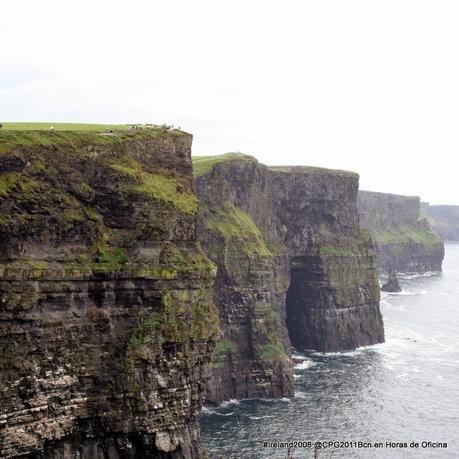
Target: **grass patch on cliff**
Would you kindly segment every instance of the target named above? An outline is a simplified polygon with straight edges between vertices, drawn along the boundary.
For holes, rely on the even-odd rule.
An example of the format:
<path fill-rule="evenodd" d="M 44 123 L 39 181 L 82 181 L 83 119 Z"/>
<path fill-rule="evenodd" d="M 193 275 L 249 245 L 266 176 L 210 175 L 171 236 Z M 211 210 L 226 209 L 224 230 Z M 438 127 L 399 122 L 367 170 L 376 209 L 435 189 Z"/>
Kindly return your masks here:
<path fill-rule="evenodd" d="M 261 355 L 262 360 L 269 362 L 269 361 L 278 360 L 287 356 L 281 344 L 277 340 L 266 344 L 261 348 L 261 352 L 260 357 Z"/>
<path fill-rule="evenodd" d="M 232 353 L 236 352 L 236 347 L 234 343 L 227 339 L 221 339 L 216 345 L 212 356 L 211 367 L 216 368 L 221 367 L 225 361 L 230 359 Z"/>
<path fill-rule="evenodd" d="M 373 232 L 372 235 L 376 243 L 382 245 L 403 243 L 410 241 L 427 245 L 432 244 L 436 244 L 440 242 L 440 240 L 436 234 L 425 229 L 415 227 L 407 225 L 401 225 Z"/>
<path fill-rule="evenodd" d="M 144 344 L 147 339 L 156 332 L 160 330 L 163 325 L 164 321 L 163 315 L 159 313 L 153 313 L 136 327 L 131 336 L 128 343 L 128 346 L 135 349 Z"/>
<path fill-rule="evenodd" d="M 165 202 L 178 209 L 185 214 L 194 214 L 197 210 L 197 200 L 193 194 L 184 190 L 182 192 L 183 186 L 179 180 L 171 177 L 166 177 L 159 174 L 153 174 L 143 171 L 141 164 L 131 159 L 130 164 L 112 163 L 108 164 L 111 168 L 121 174 L 126 175 L 134 179 L 138 183 L 132 188 L 135 192 L 140 193 L 157 200 Z"/>
<path fill-rule="evenodd" d="M 215 211 L 205 210 L 204 225 L 209 229 L 221 235 L 230 250 L 233 245 L 241 250 L 247 255 L 257 254 L 261 256 L 270 256 L 272 255 L 265 243 L 259 230 L 249 215 L 237 207 L 230 203 L 225 203 L 222 208 Z"/>
<path fill-rule="evenodd" d="M 128 260 L 125 250 L 119 247 L 112 247 L 102 242 L 96 242 L 93 247 L 93 254 L 94 252 L 93 261 L 90 267 L 96 272 L 111 272 L 120 271 Z"/>
<path fill-rule="evenodd" d="M 4 174 L 0 175 L 0 196 L 5 197 L 7 197 L 10 191 L 11 190 L 15 187 L 19 180 L 20 176 L 20 174 L 14 173 L 6 173 L 8 174 Z"/>
<path fill-rule="evenodd" d="M 227 153 L 222 155 L 208 156 L 192 156 L 193 169 L 193 173 L 196 178 L 210 171 L 216 164 L 228 161 L 235 160 L 239 160 L 251 162 L 257 162 L 256 158 L 252 156 L 239 153 Z"/>
<path fill-rule="evenodd" d="M 270 304 L 262 302 L 256 302 L 255 305 L 254 312 L 257 314 L 264 316 L 268 316 L 270 317 L 273 313 L 272 309 Z"/>
<path fill-rule="evenodd" d="M 194 195 L 177 191 L 177 182 L 172 179 L 159 175 L 143 173 L 142 182 L 134 189 L 137 191 L 151 197 L 168 203 L 187 214 L 194 214 L 197 209 L 197 201 Z"/>

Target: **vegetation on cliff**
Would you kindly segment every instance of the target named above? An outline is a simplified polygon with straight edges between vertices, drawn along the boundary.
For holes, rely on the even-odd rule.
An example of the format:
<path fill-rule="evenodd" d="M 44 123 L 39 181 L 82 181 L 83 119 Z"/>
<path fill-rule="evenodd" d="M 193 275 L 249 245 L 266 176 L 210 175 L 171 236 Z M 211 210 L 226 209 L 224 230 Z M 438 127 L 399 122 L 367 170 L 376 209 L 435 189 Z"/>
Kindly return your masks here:
<path fill-rule="evenodd" d="M 258 161 L 253 156 L 247 155 L 240 153 L 227 153 L 222 155 L 208 156 L 192 156 L 193 166 L 193 172 L 195 177 L 198 177 L 212 170 L 215 165 L 220 163 L 229 161 L 236 160 L 251 162 L 257 163 Z"/>
<path fill-rule="evenodd" d="M 216 210 L 210 210 L 202 204 L 203 225 L 209 230 L 221 235 L 225 243 L 225 247 L 229 250 L 234 250 L 236 247 L 248 256 L 255 254 L 262 256 L 270 256 L 272 255 L 265 242 L 259 230 L 250 216 L 239 208 L 226 201 L 221 207 Z"/>
<path fill-rule="evenodd" d="M 176 162 L 175 149 L 186 148 L 191 142 L 191 135 L 160 128 L 148 128 L 137 130 L 119 130 L 114 133 L 97 132 L 101 126 L 71 125 L 73 130 L 51 131 L 33 130 L 29 131 L 1 129 L 0 134 L 0 206 L 3 211 L 0 220 L 0 233 L 5 249 L 14 259 L 16 234 L 20 234 L 32 246 L 47 236 L 49 244 L 71 239 L 75 248 L 61 260 L 68 267 L 76 267 L 98 271 L 119 271 L 127 261 L 126 251 L 132 250 L 137 240 L 154 236 L 170 238 L 176 221 L 181 219 L 192 230 L 193 222 L 191 218 L 198 208 L 191 181 L 191 163 L 184 161 L 180 168 L 170 167 Z M 130 230 L 129 214 L 140 222 L 138 227 Z M 111 200 L 116 208 L 111 211 L 106 204 Z M 148 156 L 153 151 L 158 157 L 154 160 Z M 169 152 L 161 157 L 161 149 Z M 24 257 L 15 261 L 27 262 Z M 56 126 L 68 129 L 68 125 Z"/>
<path fill-rule="evenodd" d="M 219 330 L 217 313 L 210 291 L 216 274 L 215 265 L 206 257 L 196 240 L 196 201 L 193 188 L 190 134 L 160 128 L 128 129 L 110 127 L 111 132 L 100 132 L 101 126 L 60 126 L 65 130 L 11 130 L 0 130 L 0 348 L 7 350 L 0 358 L 2 415 L 9 422 L 0 439 L 0 457 L 65 455 L 91 457 L 125 454 L 125 444 L 132 445 L 135 456 L 170 457 L 194 450 L 193 457 L 205 457 L 205 450 L 200 443 L 197 422 L 204 395 L 204 379 Z"/>
<path fill-rule="evenodd" d="M 421 227 L 417 227 L 405 224 L 384 228 L 373 232 L 373 239 L 379 244 L 388 244 L 401 243 L 409 241 L 426 244 L 438 244 L 439 240 L 436 234 Z"/>

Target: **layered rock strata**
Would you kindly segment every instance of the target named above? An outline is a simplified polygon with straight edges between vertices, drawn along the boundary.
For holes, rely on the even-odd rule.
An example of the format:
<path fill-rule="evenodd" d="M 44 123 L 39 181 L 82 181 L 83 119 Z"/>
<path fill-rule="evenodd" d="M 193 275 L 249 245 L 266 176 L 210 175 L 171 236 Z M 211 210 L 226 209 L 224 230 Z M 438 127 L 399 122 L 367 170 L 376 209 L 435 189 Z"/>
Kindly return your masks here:
<path fill-rule="evenodd" d="M 190 154 L 191 136 L 181 132 L 147 128 L 141 132 L 119 132 L 107 134 L 84 132 L 1 132 L 0 137 L 0 457 L 67 458 L 203 458 L 207 455 L 200 442 L 197 422 L 205 390 L 208 367 L 218 331 L 218 317 L 209 291 L 215 276 L 215 266 L 205 257 L 195 239 L 196 201 L 193 190 Z"/>
<path fill-rule="evenodd" d="M 205 251 L 218 267 L 215 298 L 220 314 L 223 339 L 218 343 L 212 371 L 209 400 L 215 402 L 230 398 L 288 395 L 292 393 L 292 380 L 289 341 L 296 347 L 324 351 L 342 351 L 384 341 L 382 317 L 379 308 L 379 288 L 372 245 L 368 234 L 360 228 L 357 209 L 358 175 L 353 173 L 305 167 L 269 168 L 249 157 L 232 154 L 217 158 L 198 158 L 194 161 L 197 193 L 201 203 L 199 214 L 199 234 Z"/>
<path fill-rule="evenodd" d="M 379 270 L 385 273 L 391 270 L 402 272 L 410 272 L 441 271 L 444 254 L 444 246 L 439 237 L 435 234 L 426 218 L 422 217 L 420 211 L 420 197 L 414 197 L 374 192 L 360 191 L 358 200 L 359 212 L 362 226 L 369 231 L 374 242 Z"/>
<path fill-rule="evenodd" d="M 440 237 L 444 241 L 459 241 L 459 206 L 451 205 L 430 205 L 426 203 L 421 203 L 421 208 L 422 212 L 427 218 L 432 228 Z"/>

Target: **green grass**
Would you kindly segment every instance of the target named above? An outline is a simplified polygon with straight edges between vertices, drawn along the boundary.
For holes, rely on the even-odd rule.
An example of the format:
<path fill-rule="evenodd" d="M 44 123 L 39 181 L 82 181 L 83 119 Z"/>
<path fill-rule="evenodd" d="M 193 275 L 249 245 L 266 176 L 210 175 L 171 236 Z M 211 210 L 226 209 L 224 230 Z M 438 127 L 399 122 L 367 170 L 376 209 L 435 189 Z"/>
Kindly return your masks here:
<path fill-rule="evenodd" d="M 273 313 L 271 305 L 266 303 L 260 302 L 256 302 L 254 310 L 256 314 L 263 316 L 271 316 Z"/>
<path fill-rule="evenodd" d="M 286 357 L 285 351 L 282 346 L 278 341 L 274 341 L 266 344 L 262 347 L 261 356 L 262 360 L 269 362 L 275 360 L 277 360 L 281 358 Z"/>
<path fill-rule="evenodd" d="M 8 174 L 4 174 L 0 175 L 0 196 L 3 197 L 7 197 L 9 194 L 10 190 L 11 190 L 15 187 L 19 180 L 20 176 L 20 174 L 14 173 L 6 173 Z"/>
<path fill-rule="evenodd" d="M 193 169 L 193 173 L 196 178 L 210 171 L 216 164 L 228 161 L 235 160 L 240 160 L 252 162 L 258 162 L 253 156 L 245 155 L 241 153 L 227 153 L 222 155 L 208 156 L 192 156 Z"/>
<path fill-rule="evenodd" d="M 311 166 L 269 166 L 268 169 L 273 171 L 289 173 L 302 173 L 322 175 L 323 174 L 335 174 L 343 176 L 359 176 L 355 172 L 337 169 L 333 169 Z"/>
<path fill-rule="evenodd" d="M 224 339 L 223 339 L 216 343 L 215 351 L 213 351 L 217 354 L 228 353 L 234 352 L 235 350 L 235 345 L 231 341 Z"/>
<path fill-rule="evenodd" d="M 166 132 L 173 135 L 182 135 L 183 131 L 171 130 L 166 130 L 160 127 L 149 126 L 141 129 L 131 130 L 129 125 L 64 124 L 40 123 L 5 123 L 0 131 L 0 153 L 7 151 L 12 148 L 18 146 L 32 147 L 36 145 L 49 146 L 59 146 L 68 145 L 76 149 L 80 146 L 90 144 L 111 145 L 125 140 L 149 138 L 159 135 Z M 113 134 L 105 131 L 109 128 L 113 130 Z M 54 131 L 50 130 L 49 125 L 54 125 Z"/>
<path fill-rule="evenodd" d="M 435 234 L 429 231 L 407 225 L 400 225 L 397 226 L 378 231 L 373 232 L 373 236 L 376 242 L 381 245 L 406 242 L 410 240 L 414 242 L 428 244 L 438 243 L 441 240 Z"/>
<path fill-rule="evenodd" d="M 197 199 L 192 194 L 177 192 L 177 182 L 161 175 L 144 173 L 142 183 L 135 188 L 135 190 L 156 199 L 164 201 L 176 208 L 187 214 L 194 214 L 197 209 Z"/>
<path fill-rule="evenodd" d="M 204 218 L 204 225 L 210 230 L 220 234 L 224 239 L 227 246 L 231 249 L 232 245 L 240 249 L 247 255 L 257 254 L 261 256 L 272 256 L 265 243 L 259 230 L 249 215 L 240 209 L 229 203 L 225 203 L 223 207 L 215 212 L 206 211 Z"/>
<path fill-rule="evenodd" d="M 111 247 L 106 244 L 102 242 L 94 243 L 93 250 L 94 256 L 94 260 L 90 267 L 96 272 L 113 272 L 121 270 L 127 261 L 128 259 L 125 253 L 124 249 L 117 247 Z"/>
<path fill-rule="evenodd" d="M 111 163 L 110 167 L 120 173 L 134 178 L 139 183 L 132 189 L 135 191 L 161 201 L 165 202 L 187 214 L 194 214 L 197 210 L 197 200 L 191 192 L 184 192 L 178 191 L 180 184 L 177 180 L 157 174 L 153 174 L 142 171 L 140 164 L 132 160 L 128 165 L 115 163 Z"/>
<path fill-rule="evenodd" d="M 236 352 L 236 348 L 235 344 L 231 341 L 226 339 L 222 339 L 218 341 L 213 352 L 211 366 L 215 368 L 221 367 L 225 360 L 226 360 L 230 357 L 232 353 Z"/>
<path fill-rule="evenodd" d="M 163 316 L 159 313 L 153 313 L 146 319 L 142 323 L 138 325 L 132 334 L 130 340 L 129 338 L 128 346 L 132 348 L 136 348 L 144 344 L 147 339 L 155 332 L 160 330 L 164 322 Z"/>
<path fill-rule="evenodd" d="M 128 124 L 98 124 L 76 123 L 31 122 L 25 122 L 1 123 L 3 126 L 2 130 L 25 131 L 33 131 L 40 130 L 49 131 L 53 127 L 55 131 L 86 131 L 99 132 L 107 130 L 105 129 L 120 130 L 129 130 L 132 125 Z"/>

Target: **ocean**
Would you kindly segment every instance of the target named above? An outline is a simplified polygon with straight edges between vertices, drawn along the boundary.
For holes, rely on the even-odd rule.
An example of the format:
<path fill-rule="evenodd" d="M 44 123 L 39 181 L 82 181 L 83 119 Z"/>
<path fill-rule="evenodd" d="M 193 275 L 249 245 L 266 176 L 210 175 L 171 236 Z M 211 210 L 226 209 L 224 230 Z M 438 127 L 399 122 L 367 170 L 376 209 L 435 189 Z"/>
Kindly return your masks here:
<path fill-rule="evenodd" d="M 204 408 L 201 418 L 202 437 L 212 457 L 247 459 L 274 459 L 287 457 L 286 443 L 299 442 L 293 449 L 292 458 L 413 458 L 459 458 L 459 243 L 445 243 L 446 254 L 442 273 L 408 274 L 398 275 L 402 291 L 397 294 L 381 293 L 381 309 L 384 317 L 386 342 L 345 353 L 294 352 L 306 359 L 294 368 L 295 386 L 295 397 L 290 399 L 229 401 L 216 408 Z"/>

